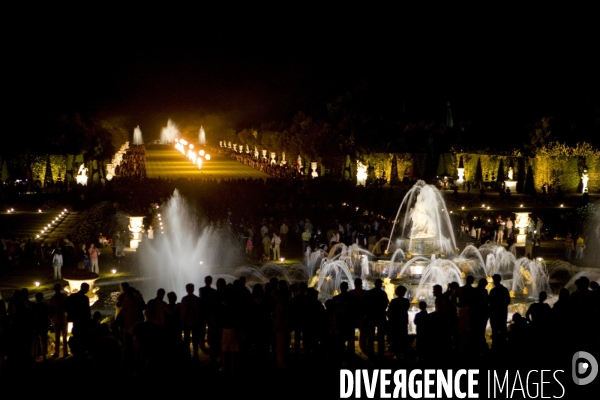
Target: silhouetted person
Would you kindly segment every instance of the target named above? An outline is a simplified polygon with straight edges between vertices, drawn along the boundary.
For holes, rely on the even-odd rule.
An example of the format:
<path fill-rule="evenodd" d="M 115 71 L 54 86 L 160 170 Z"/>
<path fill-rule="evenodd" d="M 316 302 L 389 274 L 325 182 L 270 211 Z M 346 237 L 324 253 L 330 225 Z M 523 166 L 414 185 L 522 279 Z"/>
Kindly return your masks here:
<path fill-rule="evenodd" d="M 400 285 L 395 288 L 395 294 L 397 297 L 391 300 L 387 311 L 388 321 L 388 340 L 394 353 L 398 358 L 408 350 L 408 312 L 410 305 L 410 303 L 408 299 L 404 297 L 407 292 L 407 287 Z"/>
<path fill-rule="evenodd" d="M 48 352 L 48 332 L 51 322 L 49 318 L 49 309 L 48 305 L 44 300 L 44 296 L 42 292 L 38 292 L 35 296 L 36 302 L 34 305 L 35 319 L 35 337 L 36 355 L 42 356 L 43 360 L 46 360 Z"/>
<path fill-rule="evenodd" d="M 195 289 L 194 284 L 188 283 L 186 286 L 187 295 L 182 298 L 180 308 L 180 315 L 183 332 L 183 339 L 186 350 L 190 348 L 190 340 L 192 344 L 192 355 L 194 359 L 197 359 L 199 350 L 200 336 L 200 300 L 194 293 Z"/>
<path fill-rule="evenodd" d="M 61 341 L 62 338 L 63 352 L 63 357 L 67 357 L 68 355 L 67 335 L 68 331 L 67 316 L 65 309 L 65 303 L 67 299 L 66 294 L 62 293 L 62 287 L 60 283 L 56 283 L 54 287 L 55 294 L 48 300 L 49 311 L 49 315 L 54 331 L 54 337 L 55 349 L 53 357 L 59 357 Z"/>
<path fill-rule="evenodd" d="M 343 281 L 340 285 L 340 294 L 333 297 L 336 306 L 334 311 L 338 314 L 338 318 L 340 333 L 340 338 L 342 346 L 346 351 L 346 357 L 353 357 L 355 354 L 355 328 L 357 324 L 358 300 L 356 296 L 348 292 L 348 282 Z"/>
<path fill-rule="evenodd" d="M 588 347 L 594 339 L 592 334 L 595 321 L 593 321 L 594 309 L 593 295 L 589 288 L 589 278 L 585 276 L 581 276 L 575 283 L 577 289 L 570 295 L 571 318 L 574 337 L 578 344 L 584 348 Z"/>
<path fill-rule="evenodd" d="M 473 285 L 475 278 L 471 275 L 467 276 L 465 285 L 455 290 L 450 298 L 458 308 L 458 320 L 457 331 L 458 339 L 457 343 L 458 347 L 462 352 L 473 353 L 476 349 L 475 335 L 477 327 L 475 313 L 476 315 L 477 289 Z"/>
<path fill-rule="evenodd" d="M 492 347 L 495 348 L 502 347 L 506 340 L 507 326 L 508 310 L 508 306 L 511 302 L 510 297 L 509 290 L 501 284 L 501 277 L 498 273 L 493 275 L 494 288 L 492 288 L 489 295 L 490 309 L 490 323 L 492 331 Z"/>
<path fill-rule="evenodd" d="M 165 291 L 162 287 L 157 290 L 157 294 L 156 298 L 149 300 L 144 311 L 146 321 L 154 324 L 160 328 L 165 329 L 166 327 L 168 315 L 171 311 L 167 304 L 164 300 L 165 295 Z"/>
<path fill-rule="evenodd" d="M 416 344 L 418 360 L 423 361 L 428 359 L 430 349 L 431 333 L 431 318 L 427 310 L 427 302 L 421 301 L 419 305 L 420 312 L 416 313 L 414 318 L 414 322 L 416 329 L 417 340 Z"/>
<path fill-rule="evenodd" d="M 365 354 L 367 353 L 367 349 L 366 345 L 367 341 L 367 337 L 365 329 L 365 296 L 366 292 L 363 287 L 363 282 L 361 278 L 356 278 L 354 281 L 354 288 L 348 292 L 356 297 L 358 302 L 357 317 L 357 326 L 355 327 L 359 329 L 359 347 L 361 351 Z"/>
<path fill-rule="evenodd" d="M 283 368 L 286 367 L 289 350 L 290 340 L 290 331 L 289 318 L 291 294 L 286 280 L 280 280 L 278 283 L 278 288 L 272 292 L 275 303 L 275 307 L 273 313 L 273 329 L 275 336 L 275 353 L 276 363 L 279 368 Z"/>
<path fill-rule="evenodd" d="M 530 353 L 530 334 L 527 319 L 523 317 L 518 313 L 514 313 L 512 317 L 512 322 L 508 331 L 507 330 L 508 349 L 511 353 L 511 358 L 516 359 L 517 363 L 525 354 Z M 533 338 L 535 341 L 537 338 Z"/>
<path fill-rule="evenodd" d="M 210 336 L 211 324 L 211 308 L 215 298 L 216 289 L 212 288 L 213 277 L 209 275 L 204 278 L 205 285 L 199 289 L 200 304 L 200 308 L 199 345 L 200 349 L 205 353 L 208 353 L 206 346 L 207 328 Z"/>
<path fill-rule="evenodd" d="M 89 349 L 91 338 L 91 310 L 88 296 L 89 288 L 89 283 L 82 283 L 79 291 L 70 295 L 67 299 L 65 306 L 67 313 L 67 317 L 68 321 L 73 323 L 72 330 L 72 337 L 68 343 L 74 356 L 79 357 L 84 357 Z"/>
<path fill-rule="evenodd" d="M 473 319 L 474 329 L 474 337 L 475 345 L 479 354 L 483 354 L 489 350 L 486 339 L 486 331 L 489 314 L 489 295 L 486 287 L 488 283 L 486 278 L 481 278 L 478 282 L 475 294 L 476 296 L 473 307 L 474 307 Z"/>
<path fill-rule="evenodd" d="M 432 327 L 432 338 L 431 342 L 432 346 L 431 352 L 431 356 L 440 359 L 445 359 L 452 349 L 452 341 L 453 325 L 456 318 L 456 309 L 449 298 L 443 293 L 441 285 L 437 284 L 433 286 L 433 295 L 435 298 L 435 311 L 430 315 Z"/>
<path fill-rule="evenodd" d="M 389 301 L 387 294 L 382 290 L 383 283 L 381 279 L 377 279 L 374 283 L 374 287 L 366 292 L 365 297 L 365 327 L 367 334 L 367 356 L 372 357 L 375 355 L 374 341 L 377 340 L 378 344 L 377 354 L 383 356 L 385 349 L 385 343 L 384 341 L 386 325 L 386 311 Z"/>
<path fill-rule="evenodd" d="M 250 331 L 252 345 L 257 354 L 265 358 L 269 353 L 271 329 L 271 311 L 265 299 L 265 294 L 263 286 L 257 283 L 252 287 L 252 306 L 250 310 L 250 315 L 251 327 Z M 306 345 L 306 337 L 305 339 L 305 347 Z"/>
<path fill-rule="evenodd" d="M 300 350 L 301 340 L 306 351 L 306 335 L 307 319 L 309 318 L 310 308 L 310 300 L 307 294 L 308 286 L 306 282 L 300 282 L 298 286 L 298 294 L 293 297 L 290 302 L 290 322 L 291 328 L 294 333 L 294 354 L 299 354 Z"/>

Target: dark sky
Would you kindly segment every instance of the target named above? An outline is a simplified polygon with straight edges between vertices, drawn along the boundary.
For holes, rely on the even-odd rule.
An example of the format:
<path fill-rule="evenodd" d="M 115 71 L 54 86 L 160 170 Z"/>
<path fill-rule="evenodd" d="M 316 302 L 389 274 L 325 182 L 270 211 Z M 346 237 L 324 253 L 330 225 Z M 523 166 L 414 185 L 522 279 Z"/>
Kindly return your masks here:
<path fill-rule="evenodd" d="M 580 115 L 600 100 L 598 53 L 600 35 L 591 10 L 537 9 L 531 12 L 519 9 L 436 8 L 432 6 L 418 10 L 368 4 L 331 6 L 294 3 L 270 6 L 248 3 L 182 8 L 166 4 L 135 9 L 112 7 L 78 9 L 49 7 L 14 10 L 5 38 L 8 68 L 7 95 L 11 101 L 9 111 L 18 125 L 41 112 L 81 112 L 106 117 L 120 117 L 131 129 L 140 124 L 145 140 L 156 138 L 169 117 L 182 125 L 203 124 L 217 130 L 225 128 L 239 129 L 273 120 L 288 121 L 299 109 L 318 116 L 335 97 L 361 83 L 376 84 L 380 97 L 394 101 L 401 99 L 410 115 L 428 120 L 445 120 L 445 102 L 451 100 L 455 121 L 480 120 L 512 127 L 546 115 Z"/>

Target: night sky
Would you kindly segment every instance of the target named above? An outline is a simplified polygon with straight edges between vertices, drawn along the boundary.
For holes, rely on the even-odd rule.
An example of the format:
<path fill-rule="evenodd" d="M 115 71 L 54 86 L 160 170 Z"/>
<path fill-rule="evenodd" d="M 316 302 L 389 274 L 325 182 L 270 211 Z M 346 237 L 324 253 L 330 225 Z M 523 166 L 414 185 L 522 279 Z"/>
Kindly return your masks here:
<path fill-rule="evenodd" d="M 319 118 L 326 115 L 326 104 L 358 85 L 368 85 L 380 100 L 403 105 L 397 110 L 410 120 L 445 122 L 447 101 L 451 102 L 455 122 L 475 121 L 508 132 L 521 132 L 523 126 L 544 116 L 557 116 L 572 124 L 600 127 L 599 29 L 593 22 L 594 10 L 539 9 L 527 11 L 503 4 L 504 9 L 442 8 L 430 7 L 418 10 L 368 4 L 331 6 L 293 3 L 272 7 L 248 3 L 185 8 L 165 5 L 133 9 L 110 7 L 78 9 L 49 7 L 14 10 L 6 15 L 12 21 L 5 37 L 8 71 L 5 94 L 9 99 L 10 128 L 19 129 L 43 113 L 80 113 L 117 120 L 131 129 L 140 124 L 145 141 L 157 138 L 168 117 L 183 125 L 204 124 L 208 136 L 223 129 L 238 130 L 271 121 L 288 121 L 300 110 Z M 588 130 L 583 140 L 595 140 Z"/>

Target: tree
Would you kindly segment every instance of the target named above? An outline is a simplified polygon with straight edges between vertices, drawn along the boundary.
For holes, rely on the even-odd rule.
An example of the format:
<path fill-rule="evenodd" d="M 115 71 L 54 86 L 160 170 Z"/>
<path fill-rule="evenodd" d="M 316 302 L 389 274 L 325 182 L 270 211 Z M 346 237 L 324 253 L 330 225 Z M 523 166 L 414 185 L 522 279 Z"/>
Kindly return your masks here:
<path fill-rule="evenodd" d="M 516 189 L 518 193 L 524 193 L 525 180 L 526 176 L 525 161 L 523 157 L 518 158 L 517 182 Z"/>
<path fill-rule="evenodd" d="M 533 170 L 531 165 L 529 165 L 527 169 L 527 173 L 524 186 L 523 191 L 524 194 L 528 194 L 533 196 L 536 195 L 536 191 L 534 181 Z"/>
<path fill-rule="evenodd" d="M 504 168 L 504 162 L 502 158 L 501 157 L 499 164 L 498 171 L 496 175 L 496 180 L 500 186 L 505 179 Z"/>
<path fill-rule="evenodd" d="M 397 155 L 394 155 L 391 162 L 390 183 L 391 186 L 396 186 L 400 183 L 398 175 L 397 159 Z"/>
<path fill-rule="evenodd" d="M 479 156 L 477 163 L 476 170 L 475 174 L 474 181 L 476 184 L 482 184 L 483 182 L 483 176 L 481 163 L 481 159 Z"/>

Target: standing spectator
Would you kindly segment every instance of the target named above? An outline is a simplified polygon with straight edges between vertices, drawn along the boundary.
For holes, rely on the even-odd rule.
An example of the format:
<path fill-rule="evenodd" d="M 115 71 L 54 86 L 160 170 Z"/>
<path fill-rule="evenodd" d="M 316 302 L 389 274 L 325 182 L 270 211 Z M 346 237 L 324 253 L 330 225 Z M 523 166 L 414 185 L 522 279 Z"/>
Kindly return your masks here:
<path fill-rule="evenodd" d="M 508 238 L 511 238 L 514 225 L 514 224 L 510 217 L 507 217 L 506 224 L 506 236 L 508 241 Z"/>
<path fill-rule="evenodd" d="M 280 235 L 281 241 L 281 245 L 284 249 L 287 248 L 288 238 L 289 228 L 285 220 L 284 221 L 280 227 L 279 233 Z"/>
<path fill-rule="evenodd" d="M 253 238 L 249 237 L 246 242 L 246 254 L 250 256 L 252 254 L 253 246 L 252 239 Z"/>
<path fill-rule="evenodd" d="M 362 230 L 357 233 L 355 242 L 359 247 L 363 249 L 367 249 L 368 247 L 367 238 L 363 232 Z"/>
<path fill-rule="evenodd" d="M 408 347 L 408 323 L 409 321 L 408 312 L 410 305 L 409 300 L 404 297 L 407 291 L 405 286 L 400 285 L 395 288 L 395 293 L 397 297 L 390 301 L 387 312 L 389 328 L 388 339 L 391 345 L 393 351 L 397 358 L 404 354 Z"/>
<path fill-rule="evenodd" d="M 271 251 L 271 240 L 268 235 L 265 235 L 262 237 L 263 251 L 267 261 L 269 260 Z"/>
<path fill-rule="evenodd" d="M 427 310 L 427 303 L 422 300 L 419 304 L 420 312 L 416 313 L 414 319 L 414 323 L 416 327 L 416 332 L 417 340 L 416 344 L 418 360 L 422 361 L 427 359 L 427 357 L 430 345 L 429 343 L 431 334 L 431 324 L 430 317 Z"/>
<path fill-rule="evenodd" d="M 67 299 L 66 294 L 62 293 L 62 287 L 60 283 L 56 283 L 54 286 L 55 295 L 48 300 L 50 322 L 53 324 L 55 349 L 53 357 L 59 357 L 60 347 L 62 337 L 63 353 L 63 357 L 68 357 L 67 332 L 68 334 L 67 325 L 67 317 L 65 309 L 65 303 Z"/>
<path fill-rule="evenodd" d="M 564 240 L 565 250 L 565 257 L 567 261 L 571 261 L 572 253 L 574 249 L 574 242 L 570 233 L 568 233 L 566 239 Z"/>
<path fill-rule="evenodd" d="M 367 356 L 372 357 L 375 355 L 374 342 L 376 339 L 376 333 L 377 331 L 378 353 L 381 357 L 384 353 L 385 347 L 384 339 L 386 318 L 386 312 L 389 302 L 388 296 L 383 289 L 383 282 L 380 278 L 375 280 L 374 287 L 365 293 L 365 326 L 367 334 Z"/>
<path fill-rule="evenodd" d="M 310 245 L 311 234 L 309 229 L 307 227 L 302 234 L 301 236 L 302 238 L 302 252 L 303 254 L 306 253 L 306 250 Z"/>
<path fill-rule="evenodd" d="M 534 233 L 533 231 L 529 231 L 526 236 L 525 249 L 525 256 L 528 258 L 532 259 L 534 255 L 533 254 L 533 248 L 535 237 L 534 238 Z"/>
<path fill-rule="evenodd" d="M 212 320 L 211 312 L 215 298 L 216 290 L 211 287 L 213 278 L 209 275 L 204 278 L 205 286 L 199 288 L 200 306 L 200 319 L 199 340 L 200 338 L 199 346 L 202 351 L 206 353 L 208 352 L 206 347 L 207 327 L 208 325 L 208 337 L 210 337 L 212 326 Z"/>
<path fill-rule="evenodd" d="M 98 258 L 100 254 L 100 251 L 96 248 L 94 244 L 92 243 L 88 251 L 89 255 L 90 263 L 90 268 L 91 272 L 98 274 L 99 274 L 99 271 Z"/>
<path fill-rule="evenodd" d="M 89 291 L 89 284 L 85 282 L 81 284 L 79 291 L 70 295 L 65 303 L 65 308 L 67 312 L 68 321 L 73 323 L 72 332 L 73 336 L 69 343 L 73 354 L 77 357 L 84 357 L 89 349 L 91 342 L 91 328 L 92 324 L 90 303 L 87 294 Z"/>
<path fill-rule="evenodd" d="M 57 248 L 54 254 L 52 263 L 54 271 L 54 280 L 58 280 L 62 279 L 61 271 L 63 264 L 63 256 L 61 251 L 60 248 Z"/>
<path fill-rule="evenodd" d="M 504 236 L 505 223 L 499 215 L 496 221 L 497 226 L 496 231 L 496 240 L 498 244 L 502 244 Z"/>
<path fill-rule="evenodd" d="M 45 361 L 48 353 L 48 331 L 50 326 L 49 311 L 48 304 L 44 300 L 44 296 L 42 292 L 38 292 L 35 296 L 36 302 L 34 305 L 35 321 L 35 347 L 36 355 L 42 357 Z"/>
<path fill-rule="evenodd" d="M 281 256 L 280 252 L 281 238 L 276 234 L 278 233 L 273 232 L 273 237 L 271 240 L 271 244 L 273 251 L 273 260 L 277 261 L 278 260 L 279 260 Z"/>
<path fill-rule="evenodd" d="M 494 274 L 493 277 L 494 288 L 491 289 L 489 296 L 490 323 L 492 331 L 492 346 L 495 348 L 502 347 L 506 340 L 507 328 L 508 306 L 511 302 L 508 289 L 501 284 L 501 276 L 498 274 Z"/>
<path fill-rule="evenodd" d="M 184 334 L 184 342 L 186 350 L 189 352 L 190 340 L 191 335 L 191 339 L 193 352 L 193 358 L 197 359 L 199 350 L 200 338 L 200 300 L 194 293 L 194 284 L 188 283 L 186 286 L 187 295 L 182 298 L 180 309 L 181 321 Z"/>
<path fill-rule="evenodd" d="M 543 222 L 540 217 L 537 217 L 536 225 L 535 226 L 536 235 L 536 239 L 538 242 L 541 238 L 541 233 L 543 225 Z"/>
<path fill-rule="evenodd" d="M 576 253 L 575 260 L 579 261 L 583 259 L 584 255 L 584 251 L 586 247 L 585 242 L 582 236 L 578 234 L 578 238 L 576 242 L 576 248 L 575 246 Z"/>

